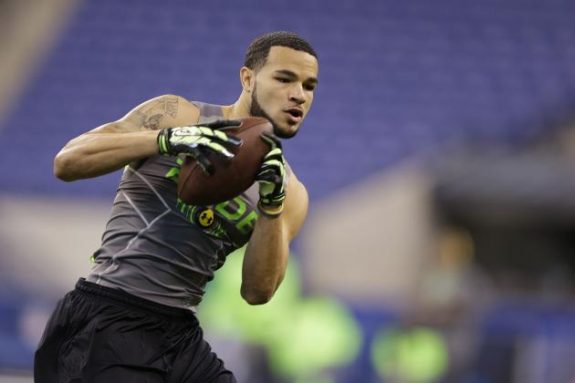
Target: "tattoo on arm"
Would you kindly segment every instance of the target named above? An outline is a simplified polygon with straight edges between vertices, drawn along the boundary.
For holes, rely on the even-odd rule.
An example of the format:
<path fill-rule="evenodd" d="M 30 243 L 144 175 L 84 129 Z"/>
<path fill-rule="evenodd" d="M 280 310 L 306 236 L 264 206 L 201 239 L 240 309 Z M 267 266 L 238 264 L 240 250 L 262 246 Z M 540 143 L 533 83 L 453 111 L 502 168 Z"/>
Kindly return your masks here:
<path fill-rule="evenodd" d="M 146 129 L 151 130 L 157 130 L 159 127 L 160 122 L 164 115 L 160 114 L 155 114 L 149 117 L 145 116 L 144 117 L 143 125 Z"/>
<path fill-rule="evenodd" d="M 178 99 L 176 98 L 172 98 L 170 99 L 166 99 L 168 100 L 161 102 L 164 104 L 163 106 L 165 113 L 174 118 L 176 117 L 178 109 Z"/>
<path fill-rule="evenodd" d="M 136 112 L 141 120 L 141 125 L 146 129 L 151 130 L 155 130 L 159 129 L 161 120 L 167 115 L 173 118 L 177 117 L 178 107 L 178 97 L 174 97 L 158 101 L 152 105 Z"/>

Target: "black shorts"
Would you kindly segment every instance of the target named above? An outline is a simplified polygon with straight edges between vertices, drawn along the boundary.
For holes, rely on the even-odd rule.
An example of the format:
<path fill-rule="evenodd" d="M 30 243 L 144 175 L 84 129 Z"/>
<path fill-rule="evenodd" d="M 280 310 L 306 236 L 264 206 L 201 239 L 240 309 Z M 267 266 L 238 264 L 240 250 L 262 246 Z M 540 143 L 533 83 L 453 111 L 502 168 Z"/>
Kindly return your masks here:
<path fill-rule="evenodd" d="M 205 340 L 195 315 L 190 311 L 165 306 L 130 295 L 118 290 L 100 286 L 80 279 L 74 290 L 67 294 L 58 304 L 48 323 L 35 356 L 34 376 L 36 383 L 78 383 L 82 382 L 129 383 L 133 382 L 160 383 L 194 383 L 236 383 L 232 373 L 226 369 Z"/>

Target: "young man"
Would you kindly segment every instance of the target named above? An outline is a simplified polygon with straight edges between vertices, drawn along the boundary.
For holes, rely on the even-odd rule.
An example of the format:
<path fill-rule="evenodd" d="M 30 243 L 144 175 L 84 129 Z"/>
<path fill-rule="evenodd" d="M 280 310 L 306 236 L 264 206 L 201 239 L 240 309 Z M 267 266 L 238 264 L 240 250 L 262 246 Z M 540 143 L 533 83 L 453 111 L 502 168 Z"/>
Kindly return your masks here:
<path fill-rule="evenodd" d="M 298 232 L 306 216 L 308 199 L 306 190 L 284 162 L 279 140 L 274 137 L 263 137 L 272 147 L 253 186 L 240 196 L 214 206 L 189 206 L 178 200 L 175 189 L 181 156 L 193 156 L 210 172 L 210 166 L 205 155 L 209 150 L 230 158 L 229 146 L 238 144 L 237 139 L 225 133 L 225 126 L 238 125 L 236 119 L 252 116 L 263 116 L 272 121 L 276 137 L 291 138 L 297 133 L 312 104 L 318 73 L 317 55 L 308 43 L 293 33 L 275 32 L 258 37 L 248 48 L 245 64 L 240 70 L 241 94 L 232 106 L 219 106 L 189 101 L 174 95 L 159 96 L 138 106 L 120 120 L 105 124 L 68 142 L 55 158 L 54 169 L 56 177 L 66 181 L 98 176 L 124 167 L 124 172 L 100 248 L 94 255 L 95 265 L 88 276 L 60 301 L 47 326 L 35 358 L 35 382 L 235 382 L 233 374 L 226 369 L 204 340 L 194 312 L 214 271 L 224 263 L 226 255 L 247 243 L 243 265 L 241 295 L 249 304 L 264 304 L 271 298 L 282 281 L 289 251 L 289 243 Z"/>

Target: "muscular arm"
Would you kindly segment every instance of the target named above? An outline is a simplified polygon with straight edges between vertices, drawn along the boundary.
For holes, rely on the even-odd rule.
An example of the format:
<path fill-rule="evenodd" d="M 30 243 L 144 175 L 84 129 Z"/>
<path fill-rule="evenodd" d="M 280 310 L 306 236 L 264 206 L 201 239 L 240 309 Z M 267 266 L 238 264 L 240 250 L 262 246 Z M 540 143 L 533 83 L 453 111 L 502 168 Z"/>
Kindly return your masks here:
<path fill-rule="evenodd" d="M 281 283 L 286 269 L 289 252 L 289 243 L 296 236 L 304 222 L 308 206 L 308 196 L 305 188 L 292 173 L 287 186 L 284 212 L 278 218 L 269 218 L 263 215 L 259 216 L 245 253 L 243 265 L 241 295 L 249 304 L 263 304 L 269 301 Z"/>
<path fill-rule="evenodd" d="M 99 176 L 121 168 L 133 161 L 142 159 L 157 154 L 158 150 L 156 139 L 159 129 L 169 127 L 194 124 L 198 121 L 199 112 L 195 106 L 182 97 L 171 95 L 164 95 L 147 101 L 137 107 L 119 120 L 102 125 L 71 140 L 61 149 L 54 159 L 54 174 L 63 181 L 68 181 Z"/>

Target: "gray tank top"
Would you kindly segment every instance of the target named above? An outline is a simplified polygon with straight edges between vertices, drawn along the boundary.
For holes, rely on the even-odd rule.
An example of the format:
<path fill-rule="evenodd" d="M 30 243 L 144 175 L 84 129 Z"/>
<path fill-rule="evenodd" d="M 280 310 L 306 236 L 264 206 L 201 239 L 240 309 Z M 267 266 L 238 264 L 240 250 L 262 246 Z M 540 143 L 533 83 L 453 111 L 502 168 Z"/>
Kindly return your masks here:
<path fill-rule="evenodd" d="M 201 301 L 206 283 L 212 279 L 215 271 L 222 266 L 228 254 L 248 242 L 257 218 L 256 205 L 258 196 L 257 185 L 252 185 L 246 192 L 231 200 L 212 206 L 193 206 L 182 202 L 177 196 L 177 180 L 182 158 L 157 155 L 140 162 L 126 166 L 117 192 L 110 217 L 103 235 L 101 247 L 94 254 L 95 264 L 87 278 L 88 281 L 108 287 L 117 288 L 139 297 L 173 307 L 193 309 Z M 200 110 L 200 124 L 222 118 L 221 106 L 193 102 Z"/>

